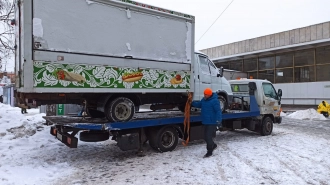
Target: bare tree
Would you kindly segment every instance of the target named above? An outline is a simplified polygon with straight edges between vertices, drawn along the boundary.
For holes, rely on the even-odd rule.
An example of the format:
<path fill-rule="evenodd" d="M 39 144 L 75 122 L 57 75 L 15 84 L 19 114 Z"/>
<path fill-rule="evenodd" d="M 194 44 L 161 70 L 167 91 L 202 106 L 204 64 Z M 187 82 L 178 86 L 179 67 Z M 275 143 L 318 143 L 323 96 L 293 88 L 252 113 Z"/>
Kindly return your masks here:
<path fill-rule="evenodd" d="M 9 58 L 13 57 L 14 53 L 15 39 L 14 30 L 14 26 L 12 26 L 12 21 L 14 18 L 14 0 L 0 0 L 0 72 L 4 65 L 8 64 L 7 63 Z"/>

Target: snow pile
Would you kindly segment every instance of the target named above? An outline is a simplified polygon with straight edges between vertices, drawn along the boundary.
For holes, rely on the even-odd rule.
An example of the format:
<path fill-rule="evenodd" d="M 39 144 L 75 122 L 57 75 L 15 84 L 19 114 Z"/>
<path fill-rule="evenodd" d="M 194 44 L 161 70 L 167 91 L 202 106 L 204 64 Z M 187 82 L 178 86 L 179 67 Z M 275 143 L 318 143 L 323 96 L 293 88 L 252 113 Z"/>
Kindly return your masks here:
<path fill-rule="evenodd" d="M 42 127 L 42 123 L 46 121 L 41 117 L 45 115 L 46 114 L 38 114 L 36 113 L 40 111 L 37 109 L 28 109 L 28 114 L 21 114 L 21 109 L 16 107 L 12 107 L 8 105 L 0 103 L 0 138 L 3 139 L 14 139 L 18 138 L 31 136 L 35 134 L 38 129 L 39 131 Z"/>
<path fill-rule="evenodd" d="M 318 113 L 315 109 L 306 109 L 308 110 L 303 110 L 297 111 L 287 116 L 289 118 L 303 120 L 327 120 L 323 115 Z"/>
<path fill-rule="evenodd" d="M 54 150 L 65 147 L 61 144 L 59 147 L 54 137 L 49 134 L 49 127 L 44 125 L 45 121 L 42 117 L 46 114 L 40 114 L 38 109 L 27 109 L 28 114 L 21 114 L 21 109 L 0 103 L 0 180 L 0 184 L 48 184 L 53 181 L 58 179 L 61 175 L 56 173 L 63 170 L 64 170 L 64 175 L 68 174 L 72 171 L 66 161 L 62 160 L 63 157 L 59 158 L 56 157 Z"/>
<path fill-rule="evenodd" d="M 280 114 L 281 117 L 286 117 L 288 115 L 286 113 L 282 112 Z"/>

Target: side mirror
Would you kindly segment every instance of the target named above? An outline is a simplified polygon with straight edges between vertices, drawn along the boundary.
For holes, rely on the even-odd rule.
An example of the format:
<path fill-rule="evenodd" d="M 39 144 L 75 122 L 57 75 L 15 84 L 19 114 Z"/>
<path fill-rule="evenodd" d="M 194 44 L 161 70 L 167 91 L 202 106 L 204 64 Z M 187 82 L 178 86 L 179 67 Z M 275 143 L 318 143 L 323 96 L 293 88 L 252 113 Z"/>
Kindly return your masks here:
<path fill-rule="evenodd" d="M 219 70 L 219 74 L 218 72 L 217 77 L 223 77 L 223 73 L 224 71 L 223 67 L 220 67 Z"/>
<path fill-rule="evenodd" d="M 278 89 L 278 96 L 281 97 L 282 97 L 282 90 L 280 89 Z"/>

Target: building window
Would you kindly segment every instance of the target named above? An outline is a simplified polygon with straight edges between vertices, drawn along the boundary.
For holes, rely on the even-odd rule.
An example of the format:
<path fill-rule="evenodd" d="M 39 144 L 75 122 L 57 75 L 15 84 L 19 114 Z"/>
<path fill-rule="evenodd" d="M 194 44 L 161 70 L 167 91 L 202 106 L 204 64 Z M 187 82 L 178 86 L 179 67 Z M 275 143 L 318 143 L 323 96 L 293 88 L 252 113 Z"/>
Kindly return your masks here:
<path fill-rule="evenodd" d="M 323 64 L 330 63 L 330 46 L 326 46 L 328 47 L 317 48 L 316 51 L 316 64 Z"/>
<path fill-rule="evenodd" d="M 315 81 L 314 76 L 314 66 L 308 66 L 304 67 L 295 67 L 295 73 L 294 71 L 295 78 L 295 82 L 313 82 Z"/>
<path fill-rule="evenodd" d="M 288 54 L 284 54 L 276 55 L 276 68 L 292 67 L 293 67 L 293 53 L 286 53 Z"/>
<path fill-rule="evenodd" d="M 248 72 L 248 78 L 253 79 L 258 79 L 257 72 Z"/>
<path fill-rule="evenodd" d="M 229 69 L 229 62 L 216 62 L 215 60 L 215 64 L 218 68 L 223 67 L 225 69 Z"/>
<path fill-rule="evenodd" d="M 265 57 L 259 58 L 259 64 L 258 66 L 259 70 L 272 69 L 274 68 L 275 62 L 275 57 L 273 56 L 269 57 Z"/>
<path fill-rule="evenodd" d="M 230 61 L 230 68 L 231 70 L 242 71 L 242 67 L 243 63 L 242 65 L 242 60 L 237 60 L 235 61 Z"/>
<path fill-rule="evenodd" d="M 274 70 L 267 70 L 263 71 L 259 71 L 258 78 L 261 79 L 265 79 L 273 83 L 274 83 Z"/>
<path fill-rule="evenodd" d="M 276 69 L 275 78 L 275 83 L 293 83 L 293 68 L 287 68 L 283 69 Z"/>
<path fill-rule="evenodd" d="M 248 59 L 244 60 L 244 67 L 243 65 L 244 72 L 253 71 L 254 71 L 258 70 L 257 65 L 257 58 L 252 58 L 254 59 Z"/>
<path fill-rule="evenodd" d="M 330 81 L 330 65 L 317 65 L 316 68 L 316 81 Z"/>
<path fill-rule="evenodd" d="M 295 52 L 295 57 L 294 64 L 295 66 L 299 66 L 314 65 L 314 50 L 305 50 L 303 51 L 299 51 Z"/>

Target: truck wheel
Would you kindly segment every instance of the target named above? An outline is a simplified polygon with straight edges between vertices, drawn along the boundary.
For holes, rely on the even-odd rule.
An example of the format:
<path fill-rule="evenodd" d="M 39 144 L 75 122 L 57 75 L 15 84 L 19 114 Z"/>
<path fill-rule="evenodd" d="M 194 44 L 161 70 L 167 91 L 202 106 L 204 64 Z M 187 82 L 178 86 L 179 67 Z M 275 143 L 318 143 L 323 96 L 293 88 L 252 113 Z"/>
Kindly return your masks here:
<path fill-rule="evenodd" d="M 178 132 L 172 127 L 165 127 L 161 129 L 160 129 L 157 135 L 156 141 L 157 147 L 159 151 L 164 152 L 172 151 L 177 147 L 178 141 Z"/>
<path fill-rule="evenodd" d="M 88 115 L 93 118 L 104 118 L 105 116 L 103 112 L 93 109 L 88 109 Z"/>
<path fill-rule="evenodd" d="M 104 141 L 109 139 L 109 134 L 108 132 L 104 132 L 88 131 L 84 131 L 79 134 L 79 138 L 81 141 L 88 142 L 95 142 Z"/>
<path fill-rule="evenodd" d="M 218 95 L 218 99 L 220 103 L 220 108 L 223 113 L 226 109 L 227 107 L 227 102 L 226 98 L 221 95 Z"/>
<path fill-rule="evenodd" d="M 271 118 L 269 117 L 265 117 L 262 122 L 260 130 L 260 134 L 263 136 L 270 135 L 272 133 L 273 127 L 273 122 Z"/>
<path fill-rule="evenodd" d="M 112 122 L 123 122 L 128 121 L 132 119 L 135 112 L 135 106 L 133 102 L 129 99 L 124 97 L 118 97 L 109 103 L 105 111 L 105 115 L 108 120 Z"/>

